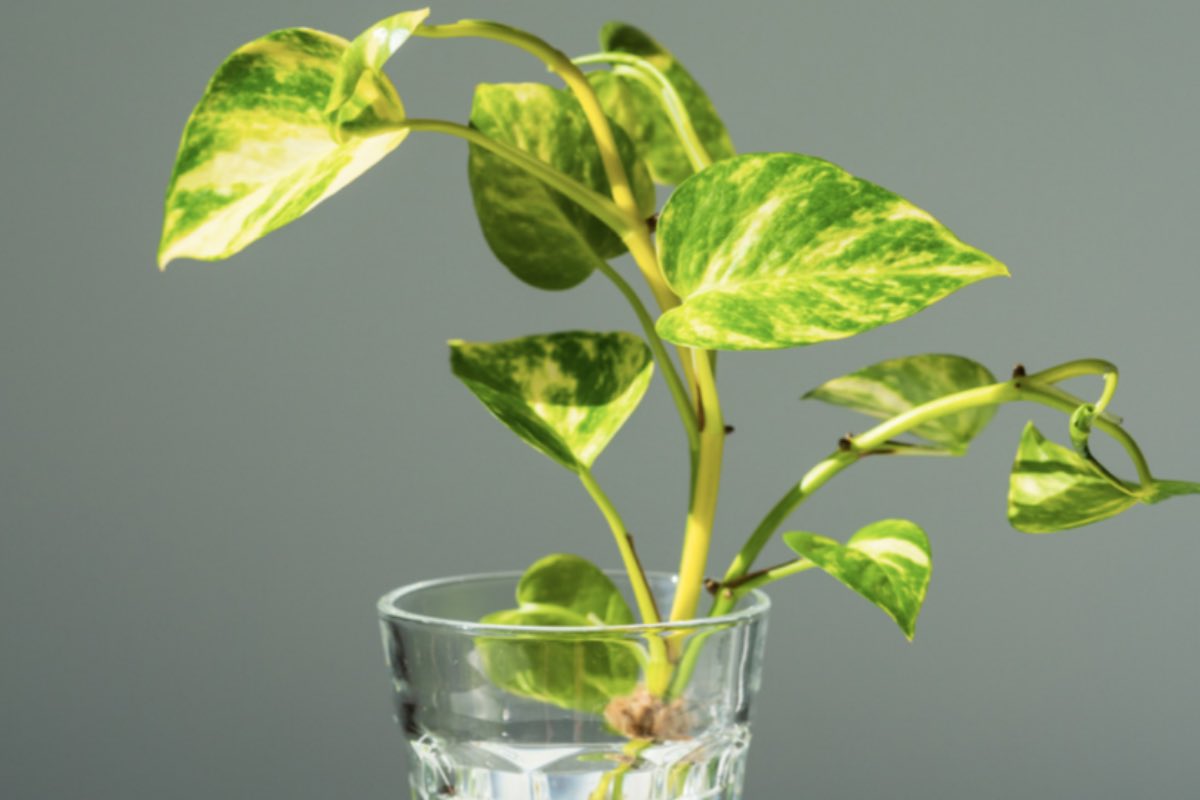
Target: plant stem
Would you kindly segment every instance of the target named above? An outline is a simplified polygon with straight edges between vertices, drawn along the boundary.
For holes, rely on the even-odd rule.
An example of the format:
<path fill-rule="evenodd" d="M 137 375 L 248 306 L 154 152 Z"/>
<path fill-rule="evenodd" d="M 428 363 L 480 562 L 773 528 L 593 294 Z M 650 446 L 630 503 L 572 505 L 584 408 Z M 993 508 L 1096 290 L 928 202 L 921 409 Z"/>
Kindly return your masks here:
<path fill-rule="evenodd" d="M 694 171 L 699 172 L 711 165 L 712 159 L 694 128 L 691 117 L 682 99 L 669 79 L 650 62 L 637 56 L 621 52 L 601 52 L 573 58 L 575 65 L 587 65 L 608 63 L 628 68 L 618 73 L 629 75 L 657 94 L 668 117 L 671 121 Z"/>
<path fill-rule="evenodd" d="M 734 602 L 750 591 L 776 581 L 814 568 L 816 564 L 806 558 L 799 558 L 776 566 L 753 573 L 748 573 L 729 585 L 720 587 L 718 591 L 732 594 Z"/>
<path fill-rule="evenodd" d="M 634 549 L 630 535 L 614 505 L 596 481 L 589 469 L 582 467 L 578 474 L 583 485 L 609 524 L 626 570 L 629 575 L 635 599 L 639 609 L 643 624 L 655 624 L 661 621 L 655 600 L 642 566 Z"/>
<path fill-rule="evenodd" d="M 696 413 L 689 398 L 688 391 L 682 383 L 662 340 L 657 334 L 654 321 L 635 291 L 616 270 L 605 262 L 598 268 L 616 287 L 627 300 L 637 316 L 653 353 L 673 398 L 687 434 L 690 451 L 694 460 L 697 456 L 699 449 L 699 434 Z"/>
<path fill-rule="evenodd" d="M 846 449 L 840 448 L 814 467 L 771 509 L 740 550 L 722 579 L 723 584 L 738 579 L 746 573 L 779 526 L 790 513 L 830 479 L 871 451 L 886 445 L 888 441 L 932 419 L 976 407 L 1019 401 L 1036 402 L 1071 414 L 1080 404 L 1050 383 L 1087 375 L 1116 375 L 1116 368 L 1108 362 L 1096 359 L 1083 359 L 1065 363 L 1032 375 L 952 394 L 913 408 L 876 426 L 865 433 L 848 440 Z M 1121 426 L 1104 413 L 1098 413 L 1094 425 L 1122 445 L 1133 462 L 1143 486 L 1153 480 L 1147 463 L 1137 444 Z M 720 596 L 713 608 L 713 614 L 725 613 L 733 606 Z M 1106 379 L 1106 388 L 1102 399 L 1106 402 L 1115 387 L 1115 379 Z"/>
<path fill-rule="evenodd" d="M 580 104 L 595 138 L 615 204 L 626 217 L 627 223 L 620 228 L 615 228 L 630 247 L 629 237 L 639 238 L 649 245 L 649 232 L 644 223 L 617 148 L 609 121 L 584 73 L 563 53 L 539 37 L 517 28 L 486 20 L 462 20 L 455 23 L 419 26 L 414 32 L 417 36 L 437 39 L 470 37 L 488 39 L 512 45 L 536 57 L 565 82 Z M 666 285 L 660 272 L 643 273 L 660 305 L 665 310 L 678 304 L 678 300 Z M 635 226 L 640 230 L 629 230 Z"/>
<path fill-rule="evenodd" d="M 693 619 L 696 614 L 703 585 L 718 496 L 724 442 L 726 434 L 714 376 L 707 351 L 695 349 L 693 363 L 697 381 L 697 390 L 700 401 L 700 450 L 685 531 L 683 550 L 678 574 L 679 581 L 670 617 L 672 621 Z"/>
<path fill-rule="evenodd" d="M 622 237 L 630 234 L 632 228 L 641 224 L 632 221 L 608 198 L 594 191 L 536 158 L 515 147 L 491 138 L 473 128 L 450 121 L 437 119 L 410 118 L 390 125 L 391 129 L 442 133 L 454 136 L 481 147 L 520 167 L 582 207 Z"/>

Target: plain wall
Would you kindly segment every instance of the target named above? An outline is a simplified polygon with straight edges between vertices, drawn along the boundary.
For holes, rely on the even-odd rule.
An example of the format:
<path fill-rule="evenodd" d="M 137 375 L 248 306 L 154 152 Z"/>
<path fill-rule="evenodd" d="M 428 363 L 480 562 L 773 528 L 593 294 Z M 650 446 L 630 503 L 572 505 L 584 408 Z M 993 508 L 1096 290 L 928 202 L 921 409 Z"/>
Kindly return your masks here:
<path fill-rule="evenodd" d="M 239 44 L 276 28 L 305 24 L 350 36 L 399 7 L 370 1 L 12 2 L 0 27 L 0 110 L 3 117 L 0 297 L 0 797 L 33 798 L 397 798 L 407 791 L 372 604 L 385 589 L 426 577 L 523 565 L 560 549 L 616 565 L 608 530 L 574 479 L 499 427 L 447 371 L 447 338 L 494 339 L 567 328 L 636 329 L 636 321 L 600 277 L 569 293 L 542 293 L 518 283 L 490 255 L 472 215 L 462 142 L 419 134 L 335 199 L 226 263 L 154 267 L 163 193 L 183 123 L 216 65 Z M 730 439 L 713 572 L 723 565 L 769 504 L 862 419 L 797 399 L 821 381 L 888 357 L 936 350 L 974 356 L 1002 375 L 1020 360 L 1033 369 L 1081 356 L 1110 357 L 1123 369 L 1116 405 L 1160 476 L 1200 480 L 1196 222 L 1200 5 L 1193 2 L 437 3 L 435 21 L 485 15 L 532 29 L 573 54 L 591 51 L 602 22 L 621 17 L 658 35 L 707 87 L 741 151 L 798 151 L 825 157 L 908 197 L 1011 267 L 1013 279 L 983 282 L 904 322 L 832 345 L 720 359 Z M 931 533 L 935 574 L 914 645 L 875 609 L 820 573 L 776 586 L 764 691 L 757 710 L 747 798 L 1184 798 L 1200 786 L 1197 594 L 1199 498 L 1183 498 L 1078 531 L 1031 538 L 1005 524 L 1007 477 L 1021 427 L 1029 417 L 1063 441 L 1065 417 L 1029 407 L 1005 408 L 964 460 L 871 460 L 835 481 L 786 526 L 843 538 L 878 517 L 912 517 Z M 655 569 L 674 569 L 685 499 L 683 438 L 659 383 L 596 469 Z M 474 82 L 549 79 L 538 63 L 493 43 L 416 41 L 408 43 L 389 68 L 412 114 L 465 120 Z"/>

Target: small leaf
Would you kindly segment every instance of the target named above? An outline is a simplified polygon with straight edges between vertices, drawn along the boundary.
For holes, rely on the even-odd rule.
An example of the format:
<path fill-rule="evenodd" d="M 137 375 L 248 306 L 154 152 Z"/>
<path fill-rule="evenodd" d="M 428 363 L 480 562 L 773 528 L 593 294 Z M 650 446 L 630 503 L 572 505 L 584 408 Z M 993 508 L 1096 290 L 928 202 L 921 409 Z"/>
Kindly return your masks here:
<path fill-rule="evenodd" d="M 368 131 L 369 126 L 404 120 L 404 108 L 390 81 L 378 69 L 379 57 L 358 39 L 353 45 L 332 34 L 300 28 L 278 31 L 240 47 L 220 66 L 186 124 L 165 201 L 164 227 L 159 250 L 160 267 L 181 256 L 209 261 L 226 258 L 303 214 L 362 174 L 403 141 L 406 131 Z M 326 110 L 332 101 L 339 108 L 334 116 L 344 127 L 331 126 Z M 412 12 L 399 16 L 416 26 L 427 12 Z M 389 35 L 395 43 L 398 29 L 393 25 Z M 375 26 L 363 35 L 373 41 Z M 361 64 L 353 55 L 363 47 Z"/>
<path fill-rule="evenodd" d="M 373 121 L 394 121 L 394 92 L 388 91 L 390 84 L 380 80 L 384 64 L 407 40 L 429 15 L 430 8 L 400 13 L 376 23 L 357 37 L 343 53 L 338 74 L 326 105 L 326 114 L 335 128 L 356 127 L 369 128 Z"/>
<path fill-rule="evenodd" d="M 986 367 L 970 359 L 954 355 L 926 354 L 884 361 L 830 381 L 804 395 L 804 399 L 814 399 L 849 408 L 880 419 L 888 419 L 923 404 L 954 393 L 995 383 L 995 378 Z M 995 406 L 985 406 L 938 418 L 911 429 L 913 434 L 958 453 L 965 452 L 967 445 L 990 421 L 995 413 Z"/>
<path fill-rule="evenodd" d="M 611 579 L 601 570 L 586 559 L 571 554 L 555 554 L 543 558 L 528 568 L 519 582 L 516 594 L 517 602 L 522 605 L 554 605 L 566 608 L 592 622 L 586 624 L 626 625 L 634 623 L 635 619 L 632 611 Z"/>
<path fill-rule="evenodd" d="M 783 534 L 784 541 L 796 553 L 810 560 L 823 570 L 880 608 L 897 623 L 907 638 L 912 641 L 918 616 L 925 598 L 932 567 L 931 548 L 925 532 L 913 522 L 900 519 L 887 519 L 869 525 L 856 532 L 844 546 L 832 539 L 810 533 L 796 532 Z"/>
<path fill-rule="evenodd" d="M 663 184 L 677 184 L 693 174 L 693 169 L 672 123 L 656 93 L 637 77 L 629 67 L 617 65 L 610 71 L 590 72 L 589 77 L 606 112 L 629 133 L 656 182 Z M 603 51 L 625 53 L 645 59 L 668 80 L 680 97 L 701 142 L 713 161 L 734 156 L 734 148 L 724 125 L 706 93 L 674 56 L 651 37 L 634 26 L 619 22 L 609 22 L 600 32 L 600 44 Z"/>
<path fill-rule="evenodd" d="M 498 343 L 450 342 L 452 370 L 500 421 L 533 447 L 574 472 L 590 466 L 635 409 L 647 389 L 654 368 L 649 348 L 635 335 L 627 333 L 597 333 L 578 331 L 530 336 Z"/>
<path fill-rule="evenodd" d="M 469 181 L 483 234 L 495 256 L 521 280 L 542 289 L 566 289 L 583 282 L 600 263 L 626 252 L 622 240 L 595 216 L 520 168 L 478 146 L 471 145 L 468 166 Z M 489 137 L 523 150 L 606 197 L 611 190 L 599 151 L 584 113 L 571 93 L 541 84 L 481 84 L 476 88 L 470 123 Z M 640 208 L 647 217 L 655 208 L 654 186 L 627 135 L 615 124 L 612 132 Z"/>
<path fill-rule="evenodd" d="M 959 240 L 930 215 L 887 190 L 855 177 L 827 161 L 808 156 L 779 153 L 738 156 L 721 161 L 681 184 L 667 202 L 658 224 L 658 245 L 667 282 L 684 302 L 658 319 L 659 334 L 684 346 L 714 349 L 774 349 L 840 339 L 910 316 L 968 284 L 1008 273 L 998 261 Z"/>
<path fill-rule="evenodd" d="M 1116 515 L 1137 504 L 1136 486 L 1116 487 L 1092 464 L 1071 450 L 1046 439 L 1031 422 L 1024 429 L 1011 475 L 1008 502 L 1008 519 L 1015 529 L 1028 533 L 1046 533 L 1087 525 Z"/>
<path fill-rule="evenodd" d="M 636 646 L 616 638 L 605 642 L 600 626 L 629 624 L 634 621 L 633 613 L 617 588 L 603 572 L 586 560 L 574 555 L 551 555 L 533 564 L 522 577 L 517 590 L 518 608 L 496 612 L 483 618 L 485 624 L 563 627 L 598 627 L 597 635 L 573 634 L 554 637 L 542 632 L 518 637 L 478 637 L 484 671 L 494 684 L 513 694 L 571 709 L 600 714 L 613 697 L 627 695 L 636 687 L 640 673 L 640 661 Z"/>

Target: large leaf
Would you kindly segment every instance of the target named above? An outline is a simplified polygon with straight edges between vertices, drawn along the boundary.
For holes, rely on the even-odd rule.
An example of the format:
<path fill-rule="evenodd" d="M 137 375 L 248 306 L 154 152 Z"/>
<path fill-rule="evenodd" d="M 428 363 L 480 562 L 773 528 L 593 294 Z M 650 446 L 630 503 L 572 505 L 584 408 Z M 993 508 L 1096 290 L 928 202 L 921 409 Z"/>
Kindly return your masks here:
<path fill-rule="evenodd" d="M 692 165 L 658 94 L 634 68 L 618 64 L 610 71 L 592 72 L 589 77 L 607 114 L 617 121 L 631 136 L 655 181 L 664 184 L 678 184 L 693 173 Z M 734 148 L 725 127 L 706 93 L 674 56 L 646 33 L 633 26 L 619 22 L 609 22 L 600 31 L 601 50 L 629 54 L 643 59 L 663 75 L 679 95 L 697 135 L 713 161 L 734 155 Z"/>
<path fill-rule="evenodd" d="M 913 522 L 900 519 L 887 519 L 868 525 L 857 532 L 843 545 L 834 540 L 811 533 L 795 532 L 784 534 L 784 541 L 793 550 L 880 608 L 896 622 L 909 640 L 913 639 L 916 624 L 926 593 L 932 570 L 931 548 L 925 532 Z"/>
<path fill-rule="evenodd" d="M 1116 486 L 1091 463 L 1072 450 L 1047 440 L 1030 421 L 1024 429 L 1011 475 L 1008 499 L 1008 519 L 1014 528 L 1027 533 L 1046 533 L 1082 526 L 1114 516 L 1138 503 L 1137 486 Z"/>
<path fill-rule="evenodd" d="M 298 217 L 351 182 L 402 142 L 406 132 L 389 131 L 379 125 L 404 120 L 404 107 L 390 82 L 378 69 L 410 27 L 419 25 L 427 10 L 394 16 L 369 29 L 352 44 L 337 36 L 304 28 L 283 29 L 240 47 L 218 69 L 186 124 L 166 197 L 164 227 L 158 255 L 160 267 L 180 256 L 211 261 L 225 258 Z"/>
<path fill-rule="evenodd" d="M 483 618 L 482 622 L 496 625 L 597 627 L 597 634 L 554 635 L 548 632 L 478 638 L 484 670 L 493 683 L 511 693 L 570 709 L 600 713 L 613 697 L 627 695 L 636 687 L 640 672 L 640 661 L 634 644 L 602 634 L 600 626 L 632 624 L 635 617 L 613 582 L 593 564 L 577 556 L 560 554 L 545 557 L 530 567 L 519 582 L 516 597 L 518 608 L 496 612 Z"/>
<path fill-rule="evenodd" d="M 649 349 L 637 336 L 627 333 L 599 333 L 577 331 L 524 337 L 497 343 L 450 342 L 452 370 L 500 421 L 533 447 L 575 472 L 589 467 L 634 410 L 648 387 L 654 367 Z"/>
<path fill-rule="evenodd" d="M 963 243 L 927 213 L 889 191 L 854 176 L 828 162 L 809 156 L 779 153 L 737 156 L 717 163 L 681 184 L 666 204 L 658 226 L 658 244 L 667 281 L 684 302 L 659 318 L 659 334 L 680 345 L 715 349 L 773 349 L 839 339 L 906 318 L 970 283 L 1008 273 L 996 259 Z"/>
<path fill-rule="evenodd" d="M 485 237 L 494 254 L 520 279 L 542 289 L 566 289 L 581 283 L 603 261 L 626 252 L 624 243 L 603 222 L 529 173 L 477 145 L 470 146 L 468 173 L 476 211 Z M 599 151 L 583 111 L 571 93 L 541 84 L 481 84 L 476 88 L 470 123 L 489 137 L 522 150 L 607 197 L 610 187 Z M 628 137 L 615 123 L 612 131 L 640 208 L 647 217 L 655 208 L 654 186 Z"/>
<path fill-rule="evenodd" d="M 995 383 L 995 378 L 987 368 L 975 361 L 959 356 L 939 354 L 927 354 L 884 361 L 830 381 L 804 395 L 805 399 L 815 399 L 855 410 L 877 418 L 888 419 L 918 406 L 950 394 Z M 985 427 L 995 414 L 995 406 L 985 406 L 934 419 L 912 429 L 911 433 L 955 452 L 965 452 L 967 445 Z"/>

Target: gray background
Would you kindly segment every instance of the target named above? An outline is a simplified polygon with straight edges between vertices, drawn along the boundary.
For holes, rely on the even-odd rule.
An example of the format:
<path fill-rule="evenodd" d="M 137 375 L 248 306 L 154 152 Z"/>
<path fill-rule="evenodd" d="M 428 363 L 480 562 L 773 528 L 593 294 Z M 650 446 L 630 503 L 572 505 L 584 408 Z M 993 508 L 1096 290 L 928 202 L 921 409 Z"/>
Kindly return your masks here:
<path fill-rule="evenodd" d="M 0 232 L 0 793 L 4 798 L 391 798 L 405 796 L 399 734 L 393 728 L 372 603 L 385 589 L 428 576 L 523 566 L 547 551 L 569 549 L 615 565 L 607 530 L 572 477 L 511 438 L 447 373 L 446 338 L 492 339 L 572 327 L 636 327 L 611 287 L 598 278 L 567 294 L 539 293 L 516 282 L 489 256 L 471 213 L 462 143 L 421 134 L 317 212 L 226 263 L 154 269 L 161 198 L 182 125 L 214 67 L 237 44 L 278 27 L 305 24 L 349 35 L 397 8 L 380 0 L 52 3 L 8 2 L 0 29 L 4 196 Z M 933 350 L 967 353 L 1003 372 L 1019 359 L 1034 368 L 1089 354 L 1117 360 L 1125 377 L 1116 403 L 1161 476 L 1200 479 L 1195 258 L 1200 7 L 1193 3 L 875 3 L 438 3 L 437 21 L 488 15 L 533 29 L 574 53 L 594 50 L 594 32 L 606 18 L 626 18 L 661 36 L 707 86 L 741 150 L 795 150 L 823 156 L 904 194 L 1010 265 L 1015 279 L 983 283 L 906 322 L 831 346 L 722 359 L 725 409 L 733 424 L 716 556 L 722 565 L 768 503 L 860 420 L 836 409 L 802 406 L 796 396 L 820 381 L 886 357 Z M 1195 501 L 1185 498 L 1072 533 L 1029 538 L 1004 523 L 1006 477 L 1021 425 L 1031 415 L 1061 437 L 1064 418 L 1023 407 L 1004 410 L 965 461 L 872 461 L 839 478 L 790 525 L 842 537 L 880 516 L 911 516 L 929 529 L 937 570 L 914 646 L 871 606 L 819 574 L 778 586 L 748 798 L 1193 798 L 1200 783 Z M 650 565 L 673 568 L 684 499 L 682 439 L 660 385 L 598 465 L 598 475 L 630 521 Z M 527 57 L 487 42 L 412 42 L 390 66 L 412 114 L 464 119 L 474 82 L 545 78 Z"/>

